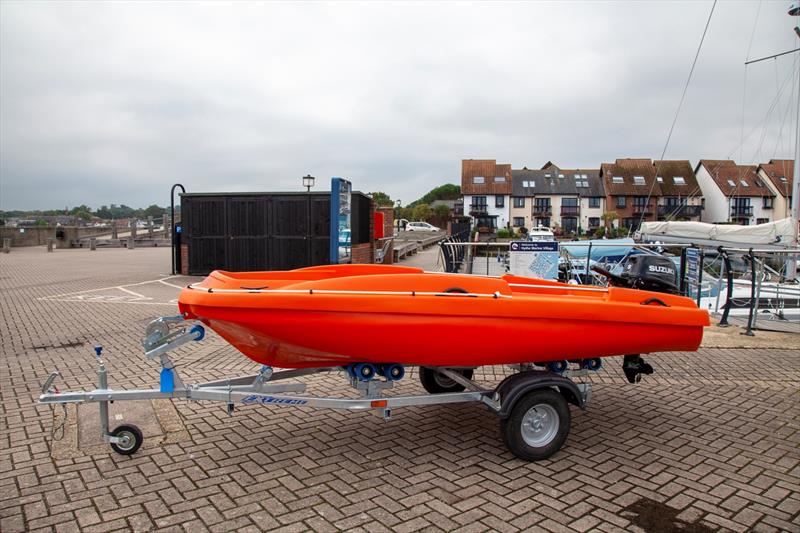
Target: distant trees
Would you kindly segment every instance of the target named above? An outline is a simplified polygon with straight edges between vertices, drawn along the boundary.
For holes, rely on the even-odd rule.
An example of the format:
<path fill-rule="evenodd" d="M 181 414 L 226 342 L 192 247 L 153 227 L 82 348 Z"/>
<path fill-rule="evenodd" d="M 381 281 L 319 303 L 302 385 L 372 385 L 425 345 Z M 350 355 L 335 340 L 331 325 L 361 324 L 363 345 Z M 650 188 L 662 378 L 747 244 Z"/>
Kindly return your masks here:
<path fill-rule="evenodd" d="M 390 207 L 394 206 L 394 202 L 389 195 L 383 192 L 379 191 L 377 192 L 373 192 L 372 195 L 373 200 L 377 206 L 386 207 Z"/>
<path fill-rule="evenodd" d="M 154 219 L 159 218 L 167 212 L 167 208 L 153 204 L 143 209 L 136 209 L 123 204 L 119 206 L 115 204 L 110 204 L 110 206 L 103 205 L 94 212 L 90 206 L 84 204 L 71 208 L 67 207 L 63 209 L 51 210 L 43 210 L 25 211 L 21 210 L 5 211 L 0 211 L 0 220 L 6 220 L 10 218 L 21 218 L 36 219 L 40 220 L 44 225 L 48 223 L 37 217 L 65 215 L 71 215 L 87 221 L 95 217 L 107 220 L 115 219 L 136 218 L 145 219 L 151 215 Z"/>
<path fill-rule="evenodd" d="M 420 204 L 430 204 L 437 200 L 455 200 L 461 198 L 461 190 L 460 186 L 453 184 L 444 184 L 444 185 L 434 188 L 419 199 L 409 204 L 409 207 L 414 207 Z"/>

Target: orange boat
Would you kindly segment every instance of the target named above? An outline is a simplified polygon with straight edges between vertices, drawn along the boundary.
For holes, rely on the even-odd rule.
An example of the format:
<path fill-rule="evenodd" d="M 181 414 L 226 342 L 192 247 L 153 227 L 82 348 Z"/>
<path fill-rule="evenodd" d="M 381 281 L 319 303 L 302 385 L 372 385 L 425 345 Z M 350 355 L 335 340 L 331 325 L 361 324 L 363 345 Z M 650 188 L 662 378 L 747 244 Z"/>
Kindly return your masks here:
<path fill-rule="evenodd" d="M 697 351 L 710 318 L 691 299 L 671 294 L 617 287 L 580 286 L 508 275 L 499 278 L 426 272 L 410 267 L 353 264 L 313 267 L 287 271 L 233 273 L 214 270 L 206 279 L 182 290 L 178 304 L 184 319 L 202 321 L 249 358 L 261 364 L 285 368 L 333 367 L 364 363 L 454 367 L 584 360 L 601 357 L 665 351 Z"/>

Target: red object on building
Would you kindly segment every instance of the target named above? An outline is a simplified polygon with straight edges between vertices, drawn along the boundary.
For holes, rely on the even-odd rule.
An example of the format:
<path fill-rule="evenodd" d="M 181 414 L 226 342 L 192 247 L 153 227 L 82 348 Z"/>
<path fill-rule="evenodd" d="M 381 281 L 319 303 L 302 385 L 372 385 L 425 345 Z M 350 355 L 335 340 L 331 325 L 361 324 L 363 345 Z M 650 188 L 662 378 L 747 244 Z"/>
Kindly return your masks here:
<path fill-rule="evenodd" d="M 384 238 L 384 213 L 377 211 L 373 211 L 374 221 L 374 239 Z"/>

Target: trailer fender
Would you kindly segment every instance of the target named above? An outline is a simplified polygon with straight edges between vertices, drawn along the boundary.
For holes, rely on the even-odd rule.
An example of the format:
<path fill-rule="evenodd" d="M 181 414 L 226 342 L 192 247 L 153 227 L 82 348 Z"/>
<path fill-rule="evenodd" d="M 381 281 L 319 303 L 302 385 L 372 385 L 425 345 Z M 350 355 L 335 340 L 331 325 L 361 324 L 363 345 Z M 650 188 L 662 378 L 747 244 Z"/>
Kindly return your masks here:
<path fill-rule="evenodd" d="M 494 392 L 493 399 L 500 403 L 496 413 L 502 420 L 508 417 L 517 401 L 527 393 L 537 389 L 546 388 L 554 388 L 560 392 L 566 401 L 582 409 L 586 408 L 588 394 L 581 391 L 578 385 L 569 379 L 553 373 L 544 371 L 524 371 L 512 375 L 504 379 L 497 387 Z"/>

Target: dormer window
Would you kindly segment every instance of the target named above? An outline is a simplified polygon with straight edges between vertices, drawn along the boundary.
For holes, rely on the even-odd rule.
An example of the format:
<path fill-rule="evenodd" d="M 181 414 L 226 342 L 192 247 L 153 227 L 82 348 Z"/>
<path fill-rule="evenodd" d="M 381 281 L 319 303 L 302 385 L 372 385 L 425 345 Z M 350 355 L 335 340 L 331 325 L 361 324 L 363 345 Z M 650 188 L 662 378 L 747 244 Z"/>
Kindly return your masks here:
<path fill-rule="evenodd" d="M 740 180 L 740 183 L 742 187 L 749 187 L 749 185 L 746 181 L 742 180 Z"/>
<path fill-rule="evenodd" d="M 657 176 L 656 179 L 657 182 L 659 183 L 663 183 L 663 177 L 661 176 Z"/>
<path fill-rule="evenodd" d="M 624 182 L 623 177 L 621 176 L 613 176 L 612 179 L 612 183 L 617 184 L 623 184 Z"/>
<path fill-rule="evenodd" d="M 729 179 L 727 181 L 728 185 L 732 187 L 736 187 L 736 183 L 733 180 Z"/>
<path fill-rule="evenodd" d="M 494 178 L 494 182 L 497 183 L 505 183 L 506 180 L 504 176 L 495 176 Z"/>
<path fill-rule="evenodd" d="M 634 184 L 637 185 L 645 185 L 645 180 L 643 176 L 635 176 L 633 177 L 634 181 Z"/>
<path fill-rule="evenodd" d="M 474 177 L 473 178 L 473 184 L 484 184 L 485 182 L 485 178 L 482 176 L 476 176 Z"/>
<path fill-rule="evenodd" d="M 683 177 L 677 176 L 673 178 L 674 180 L 675 185 L 686 185 L 686 183 Z"/>

